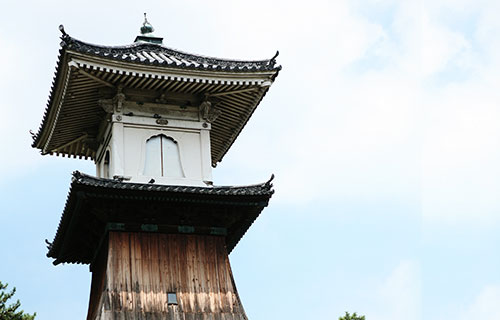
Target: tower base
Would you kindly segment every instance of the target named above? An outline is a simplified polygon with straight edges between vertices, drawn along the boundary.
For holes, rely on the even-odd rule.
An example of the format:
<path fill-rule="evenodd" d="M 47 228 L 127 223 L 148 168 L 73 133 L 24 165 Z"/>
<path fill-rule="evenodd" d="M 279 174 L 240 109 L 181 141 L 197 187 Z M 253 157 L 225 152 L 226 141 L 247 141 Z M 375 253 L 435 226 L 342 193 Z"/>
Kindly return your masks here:
<path fill-rule="evenodd" d="M 208 235 L 168 234 L 110 231 L 105 244 L 101 249 L 99 255 L 92 265 L 92 285 L 87 320 L 123 320 L 127 319 L 142 320 L 158 320 L 162 319 L 177 320 L 247 320 L 246 316 L 238 295 L 231 270 L 224 237 Z"/>

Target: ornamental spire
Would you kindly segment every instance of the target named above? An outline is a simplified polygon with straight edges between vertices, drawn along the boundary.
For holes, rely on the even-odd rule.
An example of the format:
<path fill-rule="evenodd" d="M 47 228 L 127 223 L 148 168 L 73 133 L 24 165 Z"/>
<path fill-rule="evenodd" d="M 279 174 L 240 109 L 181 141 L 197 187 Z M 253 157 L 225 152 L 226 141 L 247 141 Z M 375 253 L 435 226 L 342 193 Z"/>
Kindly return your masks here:
<path fill-rule="evenodd" d="M 140 29 L 141 34 L 137 36 L 134 42 L 145 42 L 157 44 L 162 44 L 163 38 L 161 37 L 156 37 L 153 35 L 154 29 L 147 19 L 146 13 L 144 13 L 144 20 L 143 24 Z"/>
<path fill-rule="evenodd" d="M 145 12 L 144 15 L 144 21 L 142 26 L 140 29 L 142 35 L 144 35 L 149 34 L 154 32 L 154 29 L 152 25 L 148 22 L 147 17 Z"/>

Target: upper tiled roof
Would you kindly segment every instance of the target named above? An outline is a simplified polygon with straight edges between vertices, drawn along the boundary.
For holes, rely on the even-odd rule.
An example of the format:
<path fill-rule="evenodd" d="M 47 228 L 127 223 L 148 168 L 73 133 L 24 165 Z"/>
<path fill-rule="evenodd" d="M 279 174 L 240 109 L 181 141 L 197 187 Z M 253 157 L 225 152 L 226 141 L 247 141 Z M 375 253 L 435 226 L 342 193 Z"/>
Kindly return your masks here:
<path fill-rule="evenodd" d="M 90 44 L 73 38 L 67 34 L 63 34 L 62 39 L 61 46 L 70 50 L 120 61 L 133 62 L 143 64 L 159 65 L 180 68 L 206 70 L 213 70 L 235 72 L 279 71 L 282 67 L 277 65 L 275 59 L 278 53 L 271 59 L 253 61 L 231 60 L 223 59 L 191 54 L 168 48 L 160 44 L 141 42 L 123 46 L 106 46 Z"/>
<path fill-rule="evenodd" d="M 63 34 L 55 75 L 42 122 L 37 133 L 32 136 L 34 140 L 32 146 L 41 150 L 42 154 L 49 154 L 96 159 L 99 142 L 97 138 L 105 113 L 99 105 L 99 100 L 103 98 L 100 89 L 107 87 L 117 88 L 121 84 L 125 90 L 143 90 L 156 93 L 160 97 L 162 93 L 189 95 L 199 100 L 203 97 L 216 97 L 220 116 L 213 122 L 210 134 L 211 156 L 213 166 L 221 161 L 253 113 L 277 76 L 281 68 L 275 61 L 276 55 L 269 60 L 247 61 L 220 59 L 186 53 L 165 47 L 160 44 L 140 42 L 125 46 L 105 46 L 89 44 L 71 37 L 62 28 Z"/>

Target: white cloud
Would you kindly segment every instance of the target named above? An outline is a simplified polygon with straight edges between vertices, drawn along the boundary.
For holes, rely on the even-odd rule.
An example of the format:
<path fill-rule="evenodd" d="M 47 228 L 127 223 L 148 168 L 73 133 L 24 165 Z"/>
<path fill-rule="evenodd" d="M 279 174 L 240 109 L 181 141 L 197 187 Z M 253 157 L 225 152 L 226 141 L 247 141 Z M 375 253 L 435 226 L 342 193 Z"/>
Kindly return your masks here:
<path fill-rule="evenodd" d="M 500 309 L 499 305 L 500 297 L 500 285 L 489 285 L 484 287 L 474 300 L 457 318 L 461 320 L 480 319 L 487 319 L 489 320 L 500 319 Z"/>
<path fill-rule="evenodd" d="M 392 197 L 417 190 L 407 190 L 414 187 L 418 180 L 418 164 L 414 160 L 419 157 L 419 148 L 414 146 L 419 124 L 415 84 L 410 81 L 399 80 L 391 75 L 370 74 L 365 76 L 349 79 L 342 83 L 339 81 L 329 95 L 329 99 L 307 107 L 307 112 L 296 126 L 297 133 L 292 137 L 281 137 L 289 142 L 281 141 L 289 153 L 290 161 L 282 165 L 282 192 L 287 195 L 285 201 L 293 201 L 327 197 L 350 197 L 364 199 L 371 197 Z M 313 188 L 298 188 L 297 181 Z"/>
<path fill-rule="evenodd" d="M 500 129 L 496 120 L 500 118 L 499 101 L 496 91 L 485 83 L 481 86 L 469 84 L 449 87 L 438 96 L 434 96 L 426 103 L 426 129 L 424 139 L 423 174 L 423 216 L 427 222 L 451 224 L 461 223 L 486 225 L 499 220 L 500 204 L 498 200 L 500 189 L 500 171 L 498 167 L 500 160 Z"/>
<path fill-rule="evenodd" d="M 344 67 L 362 57 L 373 44 L 385 37 L 381 27 L 357 15 L 347 0 L 335 1 L 318 0 L 306 3 L 295 1 L 275 1 L 271 2 L 259 1 L 255 2 L 250 6 L 244 2 L 232 2 L 228 7 L 227 3 L 217 2 L 219 9 L 245 13 L 240 15 L 230 15 L 220 21 L 220 27 L 224 29 L 231 38 L 242 39 L 249 55 L 262 53 L 264 48 L 268 50 L 281 49 L 281 61 L 289 71 L 298 68 L 303 72 L 312 74 L 300 74 L 305 79 L 310 76 L 321 77 Z M 223 51 L 230 56 L 240 55 L 232 42 L 223 42 Z M 282 60 L 290 57 L 290 61 Z M 234 29 L 235 24 L 240 27 Z"/>
<path fill-rule="evenodd" d="M 367 319 L 374 320 L 415 320 L 420 319 L 421 309 L 421 281 L 419 265 L 415 261 L 407 260 L 402 260 L 395 268 L 382 284 L 374 295 L 377 302 L 377 309 L 366 313 Z"/>
<path fill-rule="evenodd" d="M 2 100 L 0 104 L 2 115 L 0 118 L 0 144 L 2 148 L 3 155 L 0 159 L 0 174 L 4 179 L 18 175 L 20 169 L 33 164 L 36 158 L 36 152 L 30 148 L 31 141 L 31 137 L 29 133 L 30 127 L 30 123 L 33 123 L 33 118 L 39 116 L 41 113 L 34 114 L 28 103 L 32 89 L 28 86 L 24 87 L 20 84 L 31 82 L 24 78 L 30 73 L 25 64 L 12 62 L 24 60 L 23 48 L 10 37 L 4 34 L 0 31 L 0 42 L 3 48 L 0 52 L 1 69 L 3 75 L 0 79 L 0 85 L 5 91 L 2 92 Z"/>
<path fill-rule="evenodd" d="M 449 64 L 457 63 L 460 58 L 460 54 L 464 51 L 470 48 L 470 45 L 461 33 L 448 29 L 445 25 L 434 22 L 426 11 L 422 18 L 422 34 L 423 40 L 421 45 L 422 59 L 422 69 L 421 71 L 423 76 L 428 76 L 443 71 Z"/>
<path fill-rule="evenodd" d="M 492 12 L 497 12 L 498 5 L 492 3 L 482 6 L 473 5 L 465 0 L 463 10 L 456 9 L 463 7 L 448 3 L 434 4 L 435 17 L 456 15 L 458 20 L 474 17 L 472 25 L 468 26 L 469 42 L 465 45 L 461 36 L 441 24 L 438 29 L 447 30 L 444 43 L 455 41 L 455 45 L 449 45 L 444 56 L 448 56 L 440 65 L 455 63 L 455 67 L 468 71 L 464 79 L 452 79 L 440 85 L 428 84 L 423 96 L 425 119 L 422 188 L 423 216 L 425 222 L 449 225 L 459 225 L 492 226 L 499 222 L 500 203 L 497 196 L 500 191 L 500 172 L 498 165 L 500 158 L 500 130 L 497 119 L 500 119 L 498 82 L 500 71 L 500 43 L 496 36 L 500 30 L 498 19 L 492 19 Z M 436 66 L 436 71 L 443 68 Z"/>
<path fill-rule="evenodd" d="M 247 136 L 242 134 L 240 142 L 245 147 L 238 151 L 236 157 L 239 165 L 245 167 L 250 172 L 272 168 L 278 170 L 276 184 L 280 186 L 277 198 L 287 202 L 308 201 L 320 198 L 343 197 L 374 198 L 399 196 L 417 191 L 419 168 L 415 160 L 419 158 L 419 146 L 415 144 L 420 124 L 419 97 L 419 84 L 414 76 L 400 65 L 415 66 L 415 53 L 407 47 L 410 43 L 399 44 L 400 38 L 405 40 L 406 31 L 413 33 L 417 28 L 404 19 L 411 17 L 412 4 L 399 5 L 395 19 L 403 26 L 397 39 L 390 38 L 383 27 L 356 13 L 345 1 L 331 2 L 316 2 L 309 9 L 291 5 L 282 17 L 289 28 L 286 43 L 293 46 L 284 52 L 284 69 L 273 90 L 274 98 L 274 112 L 267 112 L 268 117 L 276 119 L 263 124 L 275 128 L 271 139 L 258 139 L 262 132 L 257 129 Z M 396 68 L 392 62 L 380 69 L 351 71 L 350 67 L 361 60 L 373 56 L 390 61 L 396 61 Z M 314 10 L 314 20 L 307 14 Z M 281 86 L 286 88 L 283 93 L 279 92 Z M 253 130 L 251 125 L 245 130 Z"/>

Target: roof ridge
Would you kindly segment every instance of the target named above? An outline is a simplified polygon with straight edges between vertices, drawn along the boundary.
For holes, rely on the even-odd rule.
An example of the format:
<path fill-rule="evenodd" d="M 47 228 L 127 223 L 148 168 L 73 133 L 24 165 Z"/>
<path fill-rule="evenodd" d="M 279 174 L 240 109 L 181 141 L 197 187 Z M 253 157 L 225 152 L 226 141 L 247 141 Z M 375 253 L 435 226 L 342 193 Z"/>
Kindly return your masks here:
<path fill-rule="evenodd" d="M 207 60 L 208 62 L 225 63 L 230 64 L 234 63 L 239 64 L 261 64 L 274 66 L 276 63 L 275 59 L 277 55 L 276 53 L 272 58 L 268 59 L 250 60 L 222 58 L 211 56 L 186 52 L 181 50 L 154 43 L 138 42 L 126 45 L 120 45 L 112 46 L 102 45 L 86 42 L 70 36 L 70 35 L 66 33 L 61 36 L 61 46 L 70 49 L 77 47 L 76 49 L 80 48 L 89 49 L 93 48 L 96 49 L 108 50 L 112 52 L 119 50 L 130 50 L 142 48 L 154 49 L 167 52 L 173 55 L 194 60 L 201 59 Z"/>
<path fill-rule="evenodd" d="M 88 174 L 83 173 L 77 170 L 72 173 L 72 183 L 81 184 L 85 185 L 91 183 L 103 184 L 109 183 L 119 185 L 117 184 L 121 184 L 125 186 L 134 187 L 150 187 L 155 187 L 156 190 L 163 189 L 180 188 L 184 189 L 193 188 L 196 190 L 212 190 L 215 192 L 223 190 L 233 190 L 244 189 L 259 188 L 268 192 L 274 193 L 274 190 L 272 190 L 273 184 L 271 183 L 274 178 L 274 173 L 268 181 L 251 185 L 233 186 L 194 186 L 172 185 L 153 184 L 132 182 L 127 182 L 116 179 L 103 178 L 92 176 Z"/>

